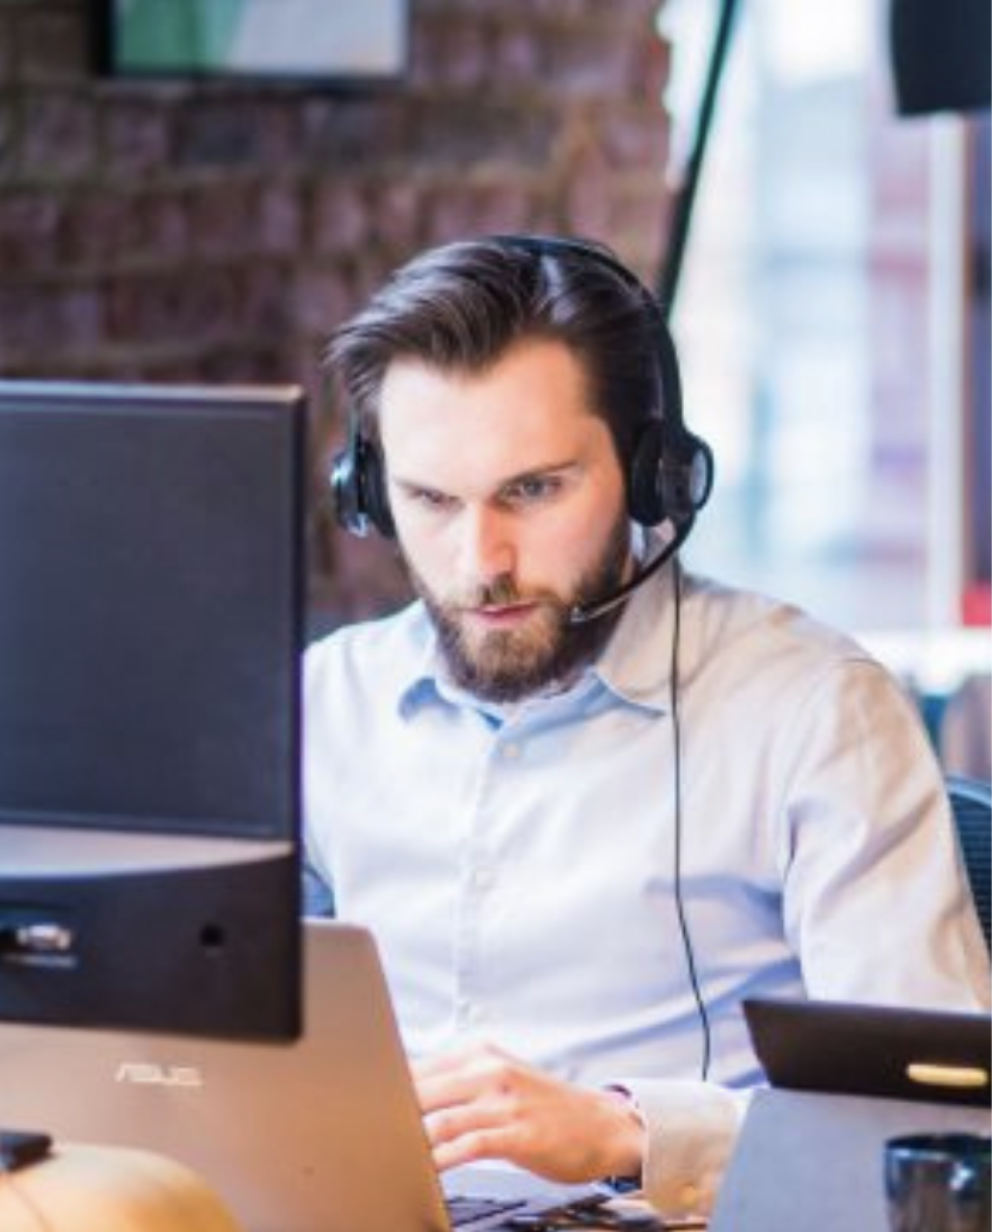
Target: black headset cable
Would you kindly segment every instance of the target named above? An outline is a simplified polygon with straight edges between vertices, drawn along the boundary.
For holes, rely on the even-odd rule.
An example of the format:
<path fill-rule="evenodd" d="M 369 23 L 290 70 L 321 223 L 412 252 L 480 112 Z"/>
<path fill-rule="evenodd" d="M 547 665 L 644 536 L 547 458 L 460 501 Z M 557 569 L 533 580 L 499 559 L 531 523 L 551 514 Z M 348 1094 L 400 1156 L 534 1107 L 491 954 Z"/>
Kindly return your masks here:
<path fill-rule="evenodd" d="M 712 1046 L 711 1025 L 699 982 L 682 891 L 683 810 L 682 805 L 682 740 L 679 704 L 679 671 L 683 574 L 678 557 L 673 562 L 674 608 L 669 687 L 673 742 L 675 822 L 674 831 L 674 892 L 677 917 L 684 948 L 689 978 L 701 1026 L 702 1037 L 701 1080 L 706 1081 L 710 1072 Z"/>

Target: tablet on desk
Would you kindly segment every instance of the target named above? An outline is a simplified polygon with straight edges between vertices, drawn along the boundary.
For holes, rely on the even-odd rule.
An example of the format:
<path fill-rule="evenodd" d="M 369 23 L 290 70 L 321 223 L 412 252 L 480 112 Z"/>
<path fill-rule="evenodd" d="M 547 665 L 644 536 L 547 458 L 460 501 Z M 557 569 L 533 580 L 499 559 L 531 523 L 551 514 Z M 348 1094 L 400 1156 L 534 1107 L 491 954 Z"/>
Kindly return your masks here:
<path fill-rule="evenodd" d="M 773 1086 L 789 1089 L 874 1096 L 939 1103 L 990 1106 L 990 1045 L 992 1041 L 992 1019 L 989 1015 L 887 1007 L 831 1001 L 788 1001 L 750 998 L 742 1003 L 755 1052 Z"/>

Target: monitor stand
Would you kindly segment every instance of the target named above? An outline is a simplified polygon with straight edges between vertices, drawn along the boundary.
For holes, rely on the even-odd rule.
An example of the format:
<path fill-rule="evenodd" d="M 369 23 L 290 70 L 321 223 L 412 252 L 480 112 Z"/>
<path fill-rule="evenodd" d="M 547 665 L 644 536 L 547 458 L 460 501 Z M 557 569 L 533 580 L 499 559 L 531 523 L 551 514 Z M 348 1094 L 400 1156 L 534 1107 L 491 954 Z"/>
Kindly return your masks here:
<path fill-rule="evenodd" d="M 242 1038 L 293 1039 L 299 1034 L 299 920 L 286 917 L 285 904 L 299 897 L 299 864 L 291 841 L 267 841 L 13 825 L 0 828 L 0 1020 L 62 1025 L 114 1027 Z"/>

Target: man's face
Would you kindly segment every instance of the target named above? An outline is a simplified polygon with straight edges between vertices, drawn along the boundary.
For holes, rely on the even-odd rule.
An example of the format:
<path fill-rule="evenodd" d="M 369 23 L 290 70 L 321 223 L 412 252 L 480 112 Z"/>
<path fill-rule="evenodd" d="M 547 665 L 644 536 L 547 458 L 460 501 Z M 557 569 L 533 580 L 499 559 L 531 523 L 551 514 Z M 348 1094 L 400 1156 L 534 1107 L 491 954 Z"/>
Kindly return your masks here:
<path fill-rule="evenodd" d="M 478 374 L 445 373 L 420 361 L 398 360 L 389 367 L 381 391 L 380 422 L 390 501 L 398 538 L 414 583 L 434 618 L 452 677 L 481 698 L 515 701 L 549 685 L 564 683 L 602 647 L 616 616 L 573 625 L 567 619 L 572 606 L 610 591 L 625 577 L 630 556 L 623 476 L 606 422 L 591 412 L 583 369 L 564 345 L 551 339 L 518 343 L 494 365 Z"/>

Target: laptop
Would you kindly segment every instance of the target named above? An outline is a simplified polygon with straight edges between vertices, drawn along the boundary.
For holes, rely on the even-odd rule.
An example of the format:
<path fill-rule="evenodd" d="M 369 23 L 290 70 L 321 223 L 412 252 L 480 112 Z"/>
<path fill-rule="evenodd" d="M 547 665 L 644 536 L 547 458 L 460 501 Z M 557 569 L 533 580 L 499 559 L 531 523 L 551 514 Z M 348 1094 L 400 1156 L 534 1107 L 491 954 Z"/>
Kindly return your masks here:
<path fill-rule="evenodd" d="M 478 1167 L 447 1174 L 445 1195 L 433 1164 L 373 937 L 361 927 L 309 919 L 304 924 L 304 1033 L 295 1043 L 259 1043 L 91 1029 L 0 1024 L 0 1118 L 4 1127 L 45 1131 L 58 1141 L 139 1147 L 166 1155 L 192 1168 L 214 1190 L 248 1232 L 445 1232 L 456 1222 L 475 1232 L 512 1225 L 506 1221 L 574 1204 L 583 1210 L 607 1198 L 594 1187 L 556 1186 L 509 1167 Z"/>
<path fill-rule="evenodd" d="M 826 1001 L 791 1001 L 755 998 L 742 1002 L 755 1053 L 774 1087 L 988 1107 L 992 1098 L 990 1083 L 990 1048 L 992 1044 L 992 1018 L 988 1015 Z"/>
<path fill-rule="evenodd" d="M 796 1232 L 797 1212 L 805 1232 L 833 1232 L 843 1228 L 862 1232 L 888 1232 L 882 1163 L 886 1139 L 899 1135 L 926 1132 L 990 1133 L 988 1070 L 992 1021 L 988 1016 L 821 1001 L 798 1002 L 754 999 L 742 1003 L 755 1050 L 772 1086 L 753 1095 L 710 1222 L 710 1232 Z"/>

